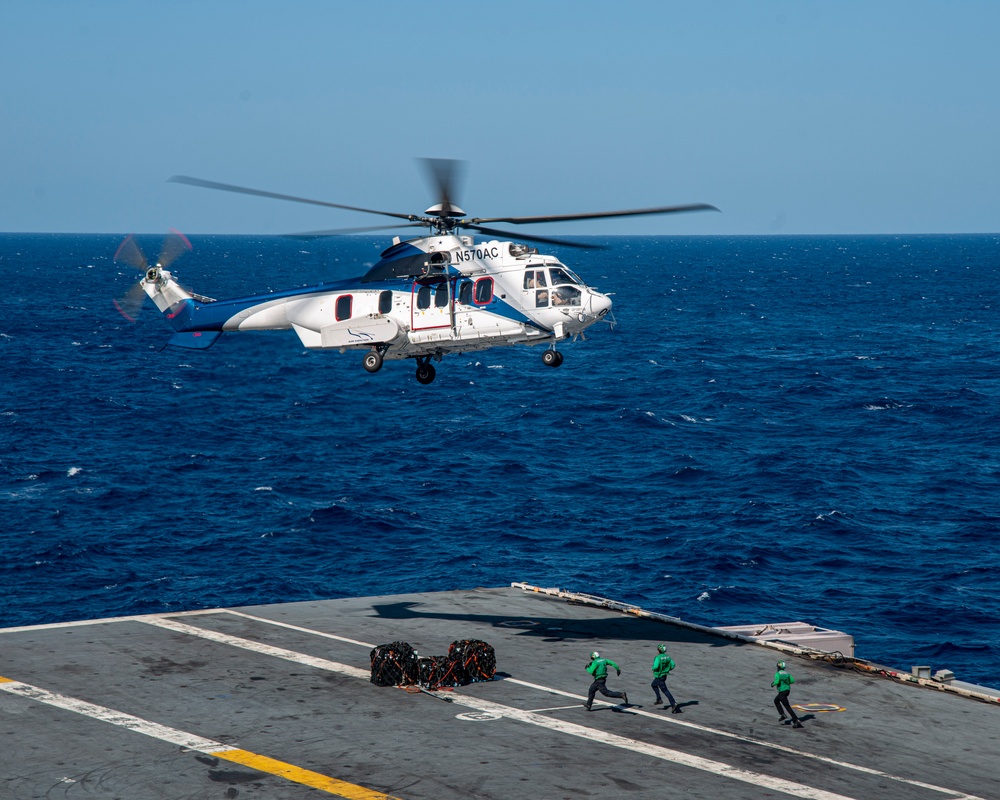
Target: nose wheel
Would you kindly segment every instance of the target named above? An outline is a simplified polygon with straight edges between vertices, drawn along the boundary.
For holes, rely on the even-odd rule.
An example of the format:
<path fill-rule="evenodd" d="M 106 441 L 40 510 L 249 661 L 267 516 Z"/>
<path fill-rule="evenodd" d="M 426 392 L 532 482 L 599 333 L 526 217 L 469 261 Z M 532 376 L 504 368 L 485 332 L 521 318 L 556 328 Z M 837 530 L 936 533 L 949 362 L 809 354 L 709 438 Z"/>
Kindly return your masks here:
<path fill-rule="evenodd" d="M 563 362 L 563 354 L 554 349 L 549 349 L 544 352 L 542 358 L 544 365 L 552 367 L 559 367 Z"/>

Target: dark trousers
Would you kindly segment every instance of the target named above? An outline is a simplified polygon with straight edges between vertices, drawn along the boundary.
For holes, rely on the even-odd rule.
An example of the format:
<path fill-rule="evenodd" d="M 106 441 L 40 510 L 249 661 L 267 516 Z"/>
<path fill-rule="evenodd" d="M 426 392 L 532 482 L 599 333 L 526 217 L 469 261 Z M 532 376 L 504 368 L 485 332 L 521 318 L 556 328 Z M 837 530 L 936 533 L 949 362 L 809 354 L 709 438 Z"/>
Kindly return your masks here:
<path fill-rule="evenodd" d="M 657 677 L 652 681 L 651 686 L 655 693 L 657 702 L 661 700 L 660 691 L 662 691 L 671 706 L 677 705 L 672 695 L 666 685 L 664 677 Z"/>
<path fill-rule="evenodd" d="M 798 721 L 798 718 L 792 709 L 788 700 L 789 694 L 789 690 L 785 690 L 779 692 L 774 699 L 774 704 L 777 709 L 780 717 L 790 716 L 793 721 Z"/>
<path fill-rule="evenodd" d="M 587 703 L 588 708 L 592 704 L 596 694 L 598 692 L 605 696 L 613 698 L 623 698 L 625 693 L 609 690 L 606 686 L 606 677 L 594 680 L 589 689 Z"/>

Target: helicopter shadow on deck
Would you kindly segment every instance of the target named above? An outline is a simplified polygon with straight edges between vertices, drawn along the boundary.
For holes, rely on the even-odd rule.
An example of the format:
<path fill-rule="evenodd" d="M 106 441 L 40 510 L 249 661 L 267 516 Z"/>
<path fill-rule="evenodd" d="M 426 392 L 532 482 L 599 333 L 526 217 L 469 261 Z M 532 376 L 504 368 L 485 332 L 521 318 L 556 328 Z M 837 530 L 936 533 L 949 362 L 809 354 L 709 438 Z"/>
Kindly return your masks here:
<path fill-rule="evenodd" d="M 442 620 L 471 623 L 519 632 L 515 635 L 538 638 L 545 642 L 586 641 L 595 639 L 608 640 L 690 643 L 697 643 L 715 647 L 726 646 L 745 646 L 744 642 L 704 633 L 661 621 L 639 618 L 623 614 L 619 616 L 599 619 L 573 619 L 557 616 L 527 616 L 425 612 L 418 610 L 422 603 L 407 601 L 373 606 L 374 614 L 381 619 L 404 620 Z"/>

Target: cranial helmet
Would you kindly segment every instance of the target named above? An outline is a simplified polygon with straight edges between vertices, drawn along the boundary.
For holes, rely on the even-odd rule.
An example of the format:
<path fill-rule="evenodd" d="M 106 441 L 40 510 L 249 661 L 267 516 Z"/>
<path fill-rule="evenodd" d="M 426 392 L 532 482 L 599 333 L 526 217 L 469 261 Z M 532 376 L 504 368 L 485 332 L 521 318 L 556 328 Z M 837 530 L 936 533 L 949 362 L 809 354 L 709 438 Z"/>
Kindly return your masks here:
<path fill-rule="evenodd" d="M 777 664 L 777 669 L 782 670 L 786 668 L 786 663 L 783 661 L 778 661 Z"/>
<path fill-rule="evenodd" d="M 657 647 L 658 652 L 662 654 L 663 653 L 665 653 L 666 649 L 665 645 L 660 643 Z"/>
<path fill-rule="evenodd" d="M 596 651 L 594 651 L 590 653 L 590 657 L 593 661 L 593 659 L 597 659 L 599 657 L 599 653 Z"/>

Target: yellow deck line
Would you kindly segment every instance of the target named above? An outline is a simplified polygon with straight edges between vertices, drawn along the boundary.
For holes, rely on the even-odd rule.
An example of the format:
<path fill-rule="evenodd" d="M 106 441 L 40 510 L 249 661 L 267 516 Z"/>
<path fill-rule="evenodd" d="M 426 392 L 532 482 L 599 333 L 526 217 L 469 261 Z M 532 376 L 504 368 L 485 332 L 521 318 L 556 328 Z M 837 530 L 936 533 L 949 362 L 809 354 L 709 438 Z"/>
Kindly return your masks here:
<path fill-rule="evenodd" d="M 53 692 L 0 675 L 0 691 L 15 695 L 73 712 L 196 751 L 239 764 L 350 800 L 400 800 L 393 796 L 296 766 L 291 764 L 192 734 L 75 698 Z"/>
<path fill-rule="evenodd" d="M 213 753 L 216 757 L 230 761 L 301 784 L 352 800 L 398 800 L 389 795 L 289 764 L 261 755 L 239 749 Z"/>

